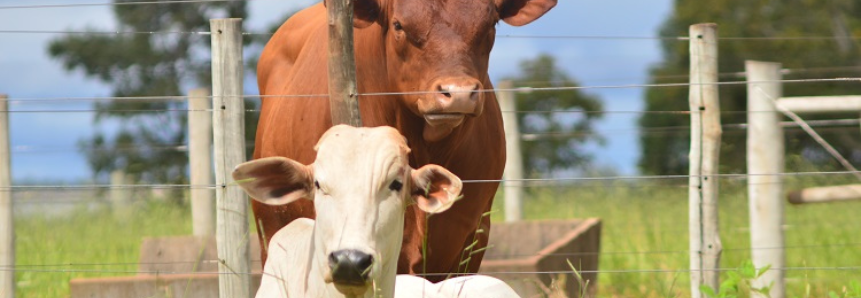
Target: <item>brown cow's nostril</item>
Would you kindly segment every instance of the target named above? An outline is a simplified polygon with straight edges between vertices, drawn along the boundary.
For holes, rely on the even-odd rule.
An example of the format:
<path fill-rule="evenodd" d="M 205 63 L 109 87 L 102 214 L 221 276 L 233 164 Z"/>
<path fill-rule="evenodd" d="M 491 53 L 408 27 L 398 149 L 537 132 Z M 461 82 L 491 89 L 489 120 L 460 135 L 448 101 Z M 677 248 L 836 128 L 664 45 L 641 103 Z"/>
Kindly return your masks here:
<path fill-rule="evenodd" d="M 441 93 L 444 96 L 448 98 L 451 98 L 451 93 L 447 90 L 443 88 L 443 85 L 439 84 L 441 85 L 437 85 L 437 91 Z"/>

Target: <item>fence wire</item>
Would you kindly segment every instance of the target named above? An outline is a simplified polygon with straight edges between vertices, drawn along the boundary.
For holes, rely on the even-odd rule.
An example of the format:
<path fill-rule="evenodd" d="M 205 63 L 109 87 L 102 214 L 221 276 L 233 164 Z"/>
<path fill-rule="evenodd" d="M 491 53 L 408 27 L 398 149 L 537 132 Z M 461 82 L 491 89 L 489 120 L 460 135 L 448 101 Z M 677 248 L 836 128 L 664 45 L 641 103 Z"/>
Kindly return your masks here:
<path fill-rule="evenodd" d="M 485 89 L 470 91 L 476 93 L 519 92 L 570 91 L 575 90 L 608 89 L 656 88 L 702 86 L 715 85 L 719 86 L 776 83 L 806 83 L 829 82 L 861 82 L 861 77 L 842 77 L 840 78 L 794 79 L 759 81 L 730 81 L 711 83 L 666 83 L 644 84 L 607 85 L 585 86 L 534 87 L 523 87 L 504 89 Z M 10 103 L 24 103 L 54 101 L 122 101 L 163 100 L 185 101 L 189 96 L 179 95 L 161 96 L 119 97 L 23 97 L 6 100 Z M 277 98 L 281 99 L 292 98 L 328 98 L 329 94 L 297 94 L 263 95 L 245 94 L 237 96 L 229 96 L 227 97 L 256 98 Z M 356 94 L 359 96 L 370 97 L 379 96 L 412 95 L 420 95 L 437 94 L 437 91 L 413 91 L 409 92 L 369 92 Z M 216 97 L 211 95 L 206 98 Z"/>
<path fill-rule="evenodd" d="M 0 265 L 0 271 L 46 273 L 156 274 L 197 274 L 202 275 L 235 274 L 247 275 L 255 273 L 239 272 L 230 273 L 175 271 L 110 270 L 88 269 L 53 269 L 49 267 L 118 266 L 195 264 L 197 262 L 169 262 L 147 263 L 102 263 L 27 264 L 12 266 Z M 217 189 L 236 185 L 145 184 L 139 185 L 88 185 L 66 186 L 48 185 L 0 187 L 0 191 L 27 191 L 52 189 L 81 190 L 104 189 Z M 644 175 L 637 176 L 581 177 L 524 179 L 464 180 L 463 183 L 495 183 L 515 181 L 538 184 L 601 181 L 630 181 L 687 179 L 698 176 L 686 175 Z M 484 89 L 475 92 L 537 92 L 598 89 L 651 88 L 686 87 L 708 84 L 675 83 L 659 84 L 608 85 L 602 86 L 528 87 L 509 89 Z M 179 0 L 175 1 L 142 1 L 138 2 L 0 6 L 0 10 L 25 9 L 67 8 L 95 6 L 154 5 L 187 3 L 242 2 L 252 0 Z M 67 101 L 184 101 L 189 96 L 143 96 L 139 97 L 109 97 L 21 98 L 8 101 L 12 103 L 27 103 Z M 644 40 L 669 40 L 688 41 L 690 37 L 632 36 L 535 35 L 498 35 L 497 38 L 527 39 Z M 114 34 L 118 35 L 133 34 L 176 34 L 209 35 L 209 32 L 153 31 L 146 32 L 128 31 L 61 31 L 39 30 L 0 30 L 0 33 L 17 34 Z M 664 251 L 638 251 L 592 252 L 519 255 L 514 257 L 543 256 L 637 255 L 680 254 L 697 253 L 689 250 L 668 250 Z M 740 253 L 755 250 L 834 248 L 859 247 L 861 243 L 838 243 L 834 244 L 808 244 L 753 248 L 724 248 L 724 253 Z M 709 177 L 733 179 L 744 179 L 755 176 L 859 175 L 859 171 L 820 171 L 761 174 L 720 174 Z M 861 36 L 840 37 L 828 36 L 806 36 L 802 37 L 720 37 L 719 40 L 736 41 L 805 41 L 847 39 L 858 40 Z M 108 111 L 118 113 L 214 111 L 207 110 L 173 109 L 151 110 L 55 110 L 15 110 L 8 113 L 87 113 Z M 751 82 L 745 81 L 720 82 L 713 85 L 741 85 L 755 83 L 861 82 L 861 78 L 825 78 Z M 644 273 L 689 273 L 691 269 L 648 269 L 612 270 L 584 270 L 579 273 L 621 274 Z M 691 111 L 617 111 L 601 112 L 579 111 L 518 111 L 515 113 L 587 113 L 610 114 L 615 113 L 688 115 Z M 773 270 L 792 271 L 861 271 L 861 266 L 807 266 L 801 267 L 774 268 Z M 242 98 L 328 98 L 328 94 L 306 94 L 302 95 L 243 95 Z M 436 92 L 378 92 L 358 94 L 360 96 L 420 95 Z M 518 272 L 495 272 L 492 274 L 571 274 L 573 271 L 522 271 Z M 688 126 L 625 129 L 647 134 L 651 130 L 690 130 Z M 854 119 L 818 121 L 822 125 L 858 125 L 860 120 Z M 159 150 L 186 150 L 185 144 L 176 146 L 162 146 Z M 847 70 L 858 70 L 858 66 L 842 68 L 823 68 L 817 71 Z M 729 124 L 725 128 L 746 128 L 746 124 Z M 243 35 L 272 35 L 268 33 L 244 32 Z M 818 70 L 786 70 L 784 74 Z M 721 75 L 743 77 L 745 73 L 729 73 Z M 756 113 L 757 111 L 728 111 L 724 113 Z M 721 268 L 714 271 L 735 271 L 740 268 Z M 534 137 L 539 134 L 521 134 L 524 138 Z M 204 260 L 203 263 L 218 263 L 218 260 Z M 443 274 L 419 274 L 420 276 L 449 275 Z M 687 184 L 669 187 L 687 188 Z M 560 135 L 560 133 L 544 133 L 543 135 Z M 28 146 L 26 150 L 33 150 L 34 146 Z M 685 74 L 677 78 L 687 78 Z M 610 132 L 594 132 L 604 134 Z"/>
<path fill-rule="evenodd" d="M 248 2 L 253 0 L 166 0 L 162 1 L 148 1 L 126 2 L 93 3 L 60 4 L 46 4 L 24 5 L 14 5 L 0 6 L 0 10 L 35 9 L 60 8 L 77 8 L 88 7 L 111 6 L 128 6 L 151 5 L 189 4 L 207 3 L 226 2 Z"/>
<path fill-rule="evenodd" d="M 498 34 L 495 38 L 506 39 L 549 39 L 572 40 L 606 40 L 639 41 L 673 41 L 688 42 L 691 38 L 687 36 L 613 36 L 591 35 L 536 35 Z M 0 33 L 15 34 L 64 34 L 85 35 L 89 34 L 96 35 L 172 35 L 176 34 L 195 35 L 211 35 L 210 31 L 142 31 L 102 30 L 79 31 L 63 30 L 0 30 Z M 182 1 L 138 2 L 108 3 L 73 4 L 19 6 L 0 6 L 0 10 L 19 9 L 87 7 L 113 5 L 157 5 L 187 3 L 232 2 L 252 1 L 250 0 L 187 0 Z M 718 41 L 820 41 L 843 40 L 860 40 L 861 36 L 733 36 L 717 37 Z M 240 32 L 246 36 L 270 36 L 275 34 L 271 32 Z"/>
<path fill-rule="evenodd" d="M 87 269 L 42 269 L 20 268 L 12 268 L 0 266 L 0 271 L 39 273 L 89 273 L 139 275 L 197 275 L 201 276 L 210 275 L 252 275 L 263 274 L 260 272 L 208 272 L 143 270 L 109 270 Z M 650 269 L 612 270 L 577 270 L 581 274 L 621 274 L 644 273 L 688 273 L 694 271 L 713 271 L 718 272 L 737 271 L 742 268 L 728 267 L 714 269 Z M 823 266 L 821 267 L 796 267 L 772 268 L 769 270 L 776 270 L 788 272 L 797 271 L 861 271 L 861 266 Z M 481 273 L 491 275 L 542 275 L 573 274 L 572 270 L 566 271 L 515 271 L 493 272 Z M 454 272 L 452 273 L 432 273 L 414 274 L 417 276 L 436 276 L 463 275 L 471 275 Z"/>
<path fill-rule="evenodd" d="M 158 189 L 217 189 L 229 187 L 239 187 L 234 183 L 226 185 L 207 184 L 203 185 L 179 184 L 129 184 L 125 185 L 109 184 L 75 185 L 16 185 L 4 187 L 0 187 L 0 191 L 56 190 L 87 190 L 110 189 L 139 189 L 143 188 Z M 689 179 L 692 177 L 702 177 L 697 175 L 690 175 L 680 174 L 678 175 L 647 175 L 615 176 L 583 177 L 530 178 L 516 179 L 490 179 L 462 180 L 463 184 L 484 183 L 494 183 L 517 182 L 532 183 L 565 182 L 622 181 L 667 180 Z M 828 176 L 851 175 L 861 174 L 861 171 L 808 171 L 804 172 L 793 172 L 753 174 L 729 173 L 713 175 L 704 175 L 704 177 L 743 180 L 753 176 L 781 177 Z"/>

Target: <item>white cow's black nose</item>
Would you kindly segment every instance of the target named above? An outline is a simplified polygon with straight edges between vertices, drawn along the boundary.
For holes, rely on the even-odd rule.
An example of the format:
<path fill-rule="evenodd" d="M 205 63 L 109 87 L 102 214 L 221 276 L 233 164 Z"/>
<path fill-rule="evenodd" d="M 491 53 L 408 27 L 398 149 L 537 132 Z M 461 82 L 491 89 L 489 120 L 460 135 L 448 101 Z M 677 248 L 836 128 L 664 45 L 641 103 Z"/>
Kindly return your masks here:
<path fill-rule="evenodd" d="M 332 276 L 333 280 L 336 284 L 362 286 L 366 284 L 369 280 L 369 276 L 373 262 L 373 256 L 356 250 L 339 250 L 329 254 L 329 266 L 332 272 Z"/>

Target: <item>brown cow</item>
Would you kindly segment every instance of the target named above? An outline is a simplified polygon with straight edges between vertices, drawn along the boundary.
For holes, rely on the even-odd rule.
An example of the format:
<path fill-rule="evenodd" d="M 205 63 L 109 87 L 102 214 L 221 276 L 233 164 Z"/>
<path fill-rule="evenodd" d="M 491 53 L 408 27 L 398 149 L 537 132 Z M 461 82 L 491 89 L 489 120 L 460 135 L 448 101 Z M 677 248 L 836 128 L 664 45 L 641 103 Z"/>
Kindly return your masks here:
<path fill-rule="evenodd" d="M 411 150 L 410 165 L 417 168 L 427 164 L 439 164 L 465 180 L 496 180 L 501 178 L 505 160 L 504 137 L 499 106 L 493 93 L 480 90 L 493 89 L 487 73 L 489 56 L 495 37 L 495 27 L 499 20 L 517 26 L 532 22 L 556 5 L 556 0 L 355 0 L 354 30 L 358 86 L 359 93 L 409 93 L 361 96 L 359 100 L 363 124 L 370 127 L 387 125 L 397 128 L 407 139 Z M 263 51 L 258 66 L 259 91 L 264 96 L 256 139 L 254 158 L 283 156 L 308 164 L 314 161 L 315 153 L 311 147 L 332 124 L 327 97 L 292 97 L 327 93 L 327 39 L 326 12 L 323 4 L 317 4 L 294 15 L 276 32 Z M 490 210 L 498 183 L 467 183 L 463 190 L 464 198 L 449 211 L 430 218 L 413 206 L 407 209 L 404 240 L 398 266 L 398 273 L 476 273 L 484 253 L 470 254 L 466 249 L 476 250 L 487 245 L 490 222 L 485 213 Z M 283 207 L 274 207 L 252 201 L 261 242 L 266 242 L 280 229 L 297 217 L 314 217 L 313 205 L 308 202 L 296 202 Z M 422 247 L 425 236 L 427 240 L 427 260 L 423 260 Z M 429 281 L 438 281 L 445 278 L 445 274 L 428 276 Z"/>

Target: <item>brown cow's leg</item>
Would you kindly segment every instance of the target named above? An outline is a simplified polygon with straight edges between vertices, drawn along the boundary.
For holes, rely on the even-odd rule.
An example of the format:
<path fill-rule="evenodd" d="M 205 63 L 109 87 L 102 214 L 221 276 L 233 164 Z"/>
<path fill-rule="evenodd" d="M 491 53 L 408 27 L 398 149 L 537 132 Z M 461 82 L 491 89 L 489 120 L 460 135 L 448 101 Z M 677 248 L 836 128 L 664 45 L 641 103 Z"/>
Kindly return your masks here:
<path fill-rule="evenodd" d="M 422 273 L 422 240 L 425 234 L 425 228 L 423 223 L 425 222 L 425 213 L 419 209 L 413 205 L 406 208 L 404 226 L 404 236 L 401 251 L 398 260 L 397 274 L 410 274 L 414 275 Z"/>
<path fill-rule="evenodd" d="M 268 205 L 252 200 L 252 208 L 255 218 L 255 223 L 260 243 L 262 264 L 266 264 L 268 244 L 274 235 L 282 228 L 294 220 L 301 217 L 314 218 L 315 214 L 313 202 L 306 200 L 301 200 L 282 206 L 276 206 Z"/>

